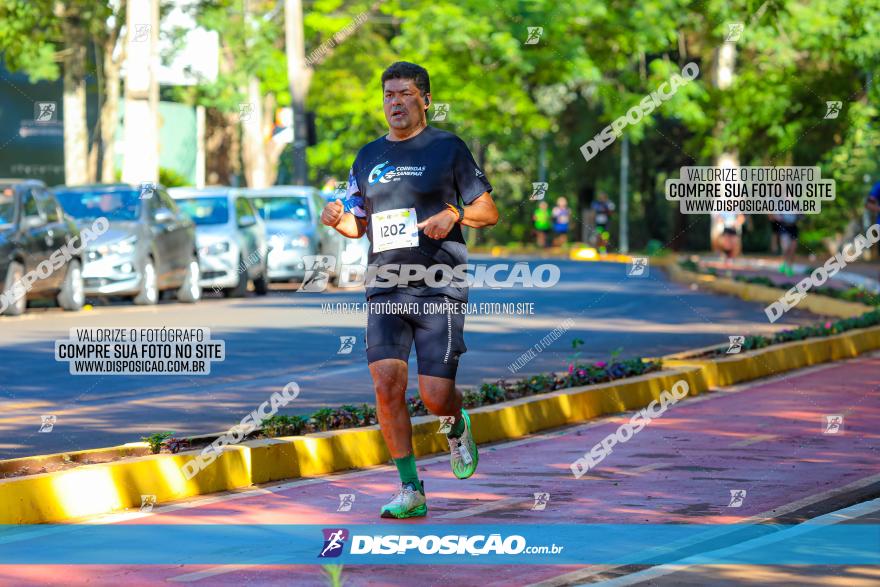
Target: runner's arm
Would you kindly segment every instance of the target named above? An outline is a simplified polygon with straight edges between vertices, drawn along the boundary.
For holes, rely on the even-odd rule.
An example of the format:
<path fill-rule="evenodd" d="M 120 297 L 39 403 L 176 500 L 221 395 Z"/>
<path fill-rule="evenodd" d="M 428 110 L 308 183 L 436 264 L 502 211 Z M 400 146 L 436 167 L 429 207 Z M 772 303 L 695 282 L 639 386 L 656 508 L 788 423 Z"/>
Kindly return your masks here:
<path fill-rule="evenodd" d="M 339 222 L 334 228 L 341 234 L 346 237 L 354 239 L 362 237 L 366 231 L 367 220 L 364 218 L 359 218 L 349 212 L 347 212 L 342 215 Z"/>
<path fill-rule="evenodd" d="M 353 213 L 344 211 L 344 207 L 341 201 L 337 199 L 335 202 L 328 203 L 323 210 L 321 214 L 321 222 L 327 226 L 331 227 L 344 236 L 350 238 L 360 238 L 366 231 L 367 218 L 357 218 Z"/>
<path fill-rule="evenodd" d="M 470 205 L 464 206 L 464 218 L 459 222 L 463 225 L 475 228 L 479 228 L 496 225 L 499 218 L 499 214 L 496 206 L 489 192 L 485 192 L 475 199 Z"/>

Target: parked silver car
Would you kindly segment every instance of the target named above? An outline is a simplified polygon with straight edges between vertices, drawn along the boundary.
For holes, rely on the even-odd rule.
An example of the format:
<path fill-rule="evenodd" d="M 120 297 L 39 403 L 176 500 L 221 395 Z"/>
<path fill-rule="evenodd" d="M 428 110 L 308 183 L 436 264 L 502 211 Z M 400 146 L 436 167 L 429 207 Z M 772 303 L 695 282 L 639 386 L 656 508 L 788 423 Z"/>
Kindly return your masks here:
<path fill-rule="evenodd" d="M 103 216 L 109 220 L 109 229 L 89 245 L 85 252 L 83 275 L 86 295 L 99 296 L 130 296 L 136 304 L 147 305 L 156 304 L 163 290 L 175 290 L 178 301 L 193 303 L 201 298 L 200 273 L 196 247 L 195 226 L 192 220 L 180 211 L 163 186 L 154 185 L 144 190 L 124 183 L 112 185 L 61 186 L 54 189 L 55 195 L 66 213 L 83 225 Z"/>
<path fill-rule="evenodd" d="M 268 258 L 268 274 L 271 281 L 301 280 L 306 275 L 302 257 L 312 255 L 333 255 L 337 262 L 333 275 L 338 279 L 338 269 L 343 262 L 346 240 L 333 229 L 320 223 L 320 215 L 324 205 L 324 200 L 316 188 L 305 186 L 276 186 L 271 188 L 242 190 L 252 201 L 266 225 L 270 247 Z"/>
<path fill-rule="evenodd" d="M 213 187 L 204 189 L 186 188 L 171 188 L 169 192 L 183 212 L 189 215 L 196 224 L 196 234 L 201 272 L 201 287 L 221 291 L 228 297 L 240 297 L 245 295 L 249 281 L 253 282 L 256 295 L 265 295 L 268 291 L 268 278 L 267 259 L 268 247 L 265 224 L 254 208 L 251 201 L 232 187 Z"/>

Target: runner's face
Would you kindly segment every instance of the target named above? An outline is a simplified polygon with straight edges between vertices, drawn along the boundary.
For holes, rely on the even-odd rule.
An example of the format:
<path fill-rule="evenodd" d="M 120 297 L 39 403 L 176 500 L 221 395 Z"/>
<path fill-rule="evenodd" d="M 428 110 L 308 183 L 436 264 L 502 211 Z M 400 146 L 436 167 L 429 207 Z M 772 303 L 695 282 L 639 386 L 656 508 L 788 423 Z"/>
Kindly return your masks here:
<path fill-rule="evenodd" d="M 390 127 L 399 130 L 405 130 L 416 126 L 420 123 L 424 124 L 425 114 L 425 101 L 412 79 L 393 78 L 385 82 L 383 106 L 386 119 Z"/>

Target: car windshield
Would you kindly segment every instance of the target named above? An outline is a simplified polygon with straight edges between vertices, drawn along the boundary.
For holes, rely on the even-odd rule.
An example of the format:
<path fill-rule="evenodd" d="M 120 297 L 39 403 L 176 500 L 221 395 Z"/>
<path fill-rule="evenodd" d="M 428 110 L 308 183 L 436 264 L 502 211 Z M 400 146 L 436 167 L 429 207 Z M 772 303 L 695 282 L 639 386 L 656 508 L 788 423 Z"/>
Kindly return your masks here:
<path fill-rule="evenodd" d="M 14 202 L 14 192 L 11 187 L 4 186 L 0 186 L 0 225 L 8 225 L 14 222 L 15 207 Z"/>
<path fill-rule="evenodd" d="M 76 219 L 84 220 L 105 217 L 109 220 L 137 220 L 139 216 L 140 200 L 139 192 L 134 189 L 127 190 L 94 188 L 96 189 L 69 191 L 59 190 L 55 192 L 58 200 L 65 212 Z"/>
<path fill-rule="evenodd" d="M 176 199 L 179 209 L 192 218 L 196 225 L 215 225 L 226 224 L 229 219 L 229 206 L 227 196 L 216 196 L 212 197 L 199 197 Z"/>
<path fill-rule="evenodd" d="M 293 196 L 291 197 L 255 197 L 252 200 L 260 215 L 265 221 L 276 220 L 299 220 L 308 221 L 310 217 L 307 197 Z"/>

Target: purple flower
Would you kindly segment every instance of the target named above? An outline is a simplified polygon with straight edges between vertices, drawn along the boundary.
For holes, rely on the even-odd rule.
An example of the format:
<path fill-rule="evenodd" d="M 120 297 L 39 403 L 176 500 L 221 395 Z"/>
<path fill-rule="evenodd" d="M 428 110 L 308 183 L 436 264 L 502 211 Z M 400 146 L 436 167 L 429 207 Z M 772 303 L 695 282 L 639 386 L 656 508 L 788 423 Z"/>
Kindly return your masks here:
<path fill-rule="evenodd" d="M 599 361 L 595 363 L 594 362 L 594 366 L 598 368 L 605 368 L 607 365 L 607 363 L 603 361 Z"/>

